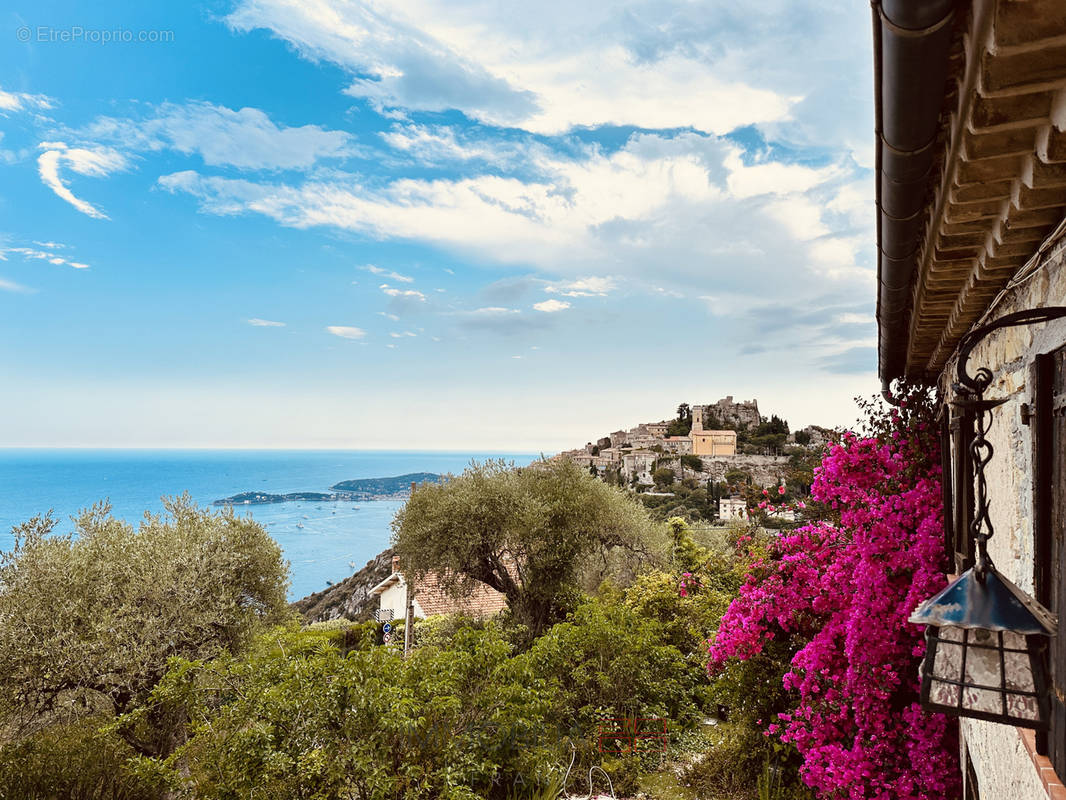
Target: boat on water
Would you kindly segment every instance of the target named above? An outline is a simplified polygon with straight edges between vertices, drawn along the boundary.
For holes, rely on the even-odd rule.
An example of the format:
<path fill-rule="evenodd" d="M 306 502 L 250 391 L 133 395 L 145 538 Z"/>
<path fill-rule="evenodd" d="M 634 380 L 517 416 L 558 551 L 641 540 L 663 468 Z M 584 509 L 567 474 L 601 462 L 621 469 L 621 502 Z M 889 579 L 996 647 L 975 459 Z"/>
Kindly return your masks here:
<path fill-rule="evenodd" d="M 301 529 L 304 528 L 304 527 L 303 523 L 297 523 L 296 527 Z"/>

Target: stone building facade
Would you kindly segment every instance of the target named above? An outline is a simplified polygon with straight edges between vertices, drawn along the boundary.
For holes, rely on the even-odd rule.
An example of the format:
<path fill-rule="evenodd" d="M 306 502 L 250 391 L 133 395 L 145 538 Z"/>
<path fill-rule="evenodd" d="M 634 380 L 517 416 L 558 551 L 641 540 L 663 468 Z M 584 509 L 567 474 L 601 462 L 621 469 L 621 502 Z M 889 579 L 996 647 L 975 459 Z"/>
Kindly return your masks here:
<path fill-rule="evenodd" d="M 732 430 L 704 430 L 705 408 L 697 405 L 693 410 L 692 426 L 689 437 L 691 441 L 691 453 L 700 456 L 735 456 L 737 451 L 737 432 Z"/>
<path fill-rule="evenodd" d="M 1034 368 L 1038 361 L 1050 357 L 1058 367 L 1060 382 L 1066 369 L 1066 319 L 1034 327 L 1007 328 L 993 333 L 975 348 L 969 359 L 969 373 L 984 365 L 993 371 L 993 381 L 985 395 L 1009 400 L 992 410 L 988 438 L 995 452 L 986 470 L 991 520 L 995 533 L 988 543 L 992 562 L 1013 582 L 1063 618 L 1066 610 L 1052 591 L 1060 586 L 1037 586 L 1038 566 L 1036 554 L 1041 537 L 1035 512 L 1039 481 L 1052 493 L 1052 507 L 1057 510 L 1057 529 L 1050 532 L 1057 541 L 1065 540 L 1066 474 L 1062 462 L 1066 441 L 1061 432 L 1066 425 L 1066 385 L 1039 398 Z M 1040 768 L 1051 769 L 1054 775 L 1066 778 L 1066 762 L 1050 763 L 1057 742 L 1047 742 L 1043 756 L 1037 752 L 1035 735 L 1031 731 L 965 718 L 961 724 L 965 760 L 971 765 L 982 798 L 1012 797 L 1021 800 L 1046 800 L 1050 789 L 1041 778 Z M 1066 238 L 1059 238 L 1033 276 L 1005 294 L 993 313 L 997 318 L 1013 312 L 1050 305 L 1066 305 Z M 1059 451 L 1058 469 L 1051 465 L 1052 474 L 1042 474 L 1035 457 L 1050 437 Z M 939 381 L 948 401 L 959 400 L 954 384 L 958 358 L 956 354 L 946 364 Z M 1031 414 L 1043 404 L 1051 403 L 1051 426 L 1036 424 Z M 1055 559 L 1056 574 L 1063 574 L 1065 552 L 1045 555 Z M 1055 677 L 1058 699 L 1066 685 L 1066 673 Z M 1052 725 L 1051 737 L 1066 738 L 1064 727 Z M 965 556 L 956 556 L 956 571 L 965 566 Z M 1052 656 L 1064 646 L 1053 639 Z M 1057 743 L 1061 754 L 1063 741 Z"/>
<path fill-rule="evenodd" d="M 969 456 L 976 415 L 959 388 L 959 342 L 1012 313 L 1066 305 L 1066 6 L 1059 0 L 934 0 L 912 4 L 874 0 L 877 151 L 879 371 L 888 393 L 897 378 L 939 389 L 945 475 L 945 550 L 954 573 L 973 566 L 973 467 Z M 994 535 L 989 542 L 989 554 L 1001 573 L 1060 617 L 1050 648 L 1052 719 L 1047 733 L 969 718 L 960 720 L 960 755 L 965 800 L 1062 800 L 1066 789 L 1066 642 L 1061 623 L 1066 617 L 1066 319 L 1058 320 L 991 331 L 973 348 L 966 373 L 987 369 L 992 377 L 984 398 L 1005 401 L 992 410 L 988 439 L 995 452 L 985 471 Z"/>

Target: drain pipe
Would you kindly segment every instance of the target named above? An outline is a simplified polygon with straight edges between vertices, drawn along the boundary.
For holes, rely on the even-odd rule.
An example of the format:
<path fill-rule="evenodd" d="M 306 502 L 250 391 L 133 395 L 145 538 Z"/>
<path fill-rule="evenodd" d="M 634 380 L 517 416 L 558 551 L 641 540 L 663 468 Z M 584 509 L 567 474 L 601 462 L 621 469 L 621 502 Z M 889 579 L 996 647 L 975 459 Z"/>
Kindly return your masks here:
<path fill-rule="evenodd" d="M 922 231 L 927 219 L 927 192 L 934 164 L 940 113 L 944 98 L 952 40 L 955 0 L 872 0 L 874 50 L 876 151 L 876 190 L 877 198 L 879 373 L 887 382 L 904 374 L 913 288 Z"/>

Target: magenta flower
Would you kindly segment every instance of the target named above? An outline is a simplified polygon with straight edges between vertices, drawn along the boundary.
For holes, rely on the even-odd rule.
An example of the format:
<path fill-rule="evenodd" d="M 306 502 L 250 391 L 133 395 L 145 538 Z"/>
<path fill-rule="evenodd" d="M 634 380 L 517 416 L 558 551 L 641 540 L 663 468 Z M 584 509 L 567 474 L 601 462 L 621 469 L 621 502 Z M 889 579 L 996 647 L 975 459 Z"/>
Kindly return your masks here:
<path fill-rule="evenodd" d="M 750 659 L 776 637 L 792 637 L 806 644 L 795 654 L 783 685 L 799 695 L 798 707 L 768 726 L 765 732 L 795 746 L 803 758 L 802 772 L 805 782 L 824 798 L 856 800 L 914 800 L 955 795 L 959 788 L 955 723 L 942 715 L 926 713 L 918 701 L 918 666 L 925 644 L 917 628 L 906 621 L 912 608 L 944 586 L 939 464 L 914 461 L 915 453 L 937 454 L 934 429 L 908 423 L 914 404 L 904 415 L 892 409 L 893 430 L 882 439 L 861 438 L 850 432 L 829 448 L 815 477 L 812 495 L 840 513 L 839 526 L 820 521 L 773 539 L 768 557 L 753 564 L 737 598 L 732 602 L 708 651 L 708 669 L 715 674 L 729 659 Z"/>

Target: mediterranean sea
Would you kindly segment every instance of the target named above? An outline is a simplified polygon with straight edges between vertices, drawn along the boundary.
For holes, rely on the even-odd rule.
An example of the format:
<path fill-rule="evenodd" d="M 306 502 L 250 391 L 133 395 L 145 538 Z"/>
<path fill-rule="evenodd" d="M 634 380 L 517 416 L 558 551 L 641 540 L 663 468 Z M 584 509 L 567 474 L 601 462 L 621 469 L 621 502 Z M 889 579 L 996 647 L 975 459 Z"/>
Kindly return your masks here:
<path fill-rule="evenodd" d="M 245 490 L 275 493 L 322 491 L 342 480 L 393 476 L 414 472 L 459 473 L 473 460 L 500 458 L 524 466 L 539 456 L 531 454 L 492 454 L 465 452 L 361 451 L 269 451 L 0 449 L 0 550 L 10 550 L 14 541 L 11 527 L 52 509 L 60 522 L 58 533 L 73 530 L 70 516 L 100 500 L 109 499 L 114 515 L 136 525 L 146 511 L 162 512 L 161 497 L 188 493 L 200 507 Z M 237 507 L 237 513 L 252 515 L 279 544 L 290 564 L 290 600 L 298 599 L 348 576 L 389 545 L 392 518 L 403 503 L 397 499 L 365 502 L 297 502 Z"/>

